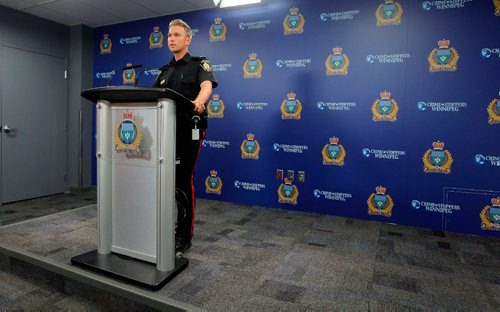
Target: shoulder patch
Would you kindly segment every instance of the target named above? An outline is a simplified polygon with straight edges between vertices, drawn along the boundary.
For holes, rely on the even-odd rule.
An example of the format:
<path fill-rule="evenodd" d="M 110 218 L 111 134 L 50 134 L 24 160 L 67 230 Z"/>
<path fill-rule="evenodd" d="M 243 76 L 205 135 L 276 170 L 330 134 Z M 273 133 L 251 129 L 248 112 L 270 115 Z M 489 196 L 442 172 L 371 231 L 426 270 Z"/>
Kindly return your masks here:
<path fill-rule="evenodd" d="M 204 59 L 203 59 L 200 64 L 200 65 L 204 71 L 208 72 L 212 72 L 212 67 L 208 60 Z"/>

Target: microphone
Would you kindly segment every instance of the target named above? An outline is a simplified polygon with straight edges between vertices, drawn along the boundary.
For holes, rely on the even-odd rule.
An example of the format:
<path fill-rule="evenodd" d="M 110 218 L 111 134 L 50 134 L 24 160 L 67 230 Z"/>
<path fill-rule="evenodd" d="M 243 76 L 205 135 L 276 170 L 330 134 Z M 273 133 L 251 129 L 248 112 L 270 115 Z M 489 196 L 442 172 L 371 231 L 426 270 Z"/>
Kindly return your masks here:
<path fill-rule="evenodd" d="M 143 72 L 147 72 L 146 73 L 147 76 L 148 72 L 148 71 L 155 70 L 159 70 L 160 72 L 168 67 L 164 66 L 160 68 L 155 67 L 151 68 L 147 68 L 138 72 L 135 79 L 134 84 L 134 86 L 138 86 L 137 85 L 139 78 Z M 153 75 L 152 74 L 152 73 L 149 73 L 149 74 Z"/>
<path fill-rule="evenodd" d="M 121 68 L 122 71 L 129 70 L 129 69 L 133 69 L 142 67 L 142 64 L 138 64 L 134 65 L 133 64 L 129 64 L 126 66 Z M 119 70 L 119 67 L 118 69 L 114 69 L 112 70 L 109 78 L 107 82 L 106 86 L 110 86 L 113 78 L 116 73 L 117 70 Z"/>
<path fill-rule="evenodd" d="M 142 64 L 138 64 L 134 65 L 133 64 L 129 64 L 121 69 L 124 71 L 125 70 L 138 68 L 142 67 Z"/>

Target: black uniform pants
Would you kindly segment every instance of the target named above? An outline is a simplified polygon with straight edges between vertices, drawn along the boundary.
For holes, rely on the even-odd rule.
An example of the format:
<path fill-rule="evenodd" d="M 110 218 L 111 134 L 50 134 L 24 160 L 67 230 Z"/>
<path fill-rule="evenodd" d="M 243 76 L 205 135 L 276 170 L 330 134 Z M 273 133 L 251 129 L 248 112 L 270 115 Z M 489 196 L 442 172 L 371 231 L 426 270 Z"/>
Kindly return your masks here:
<path fill-rule="evenodd" d="M 192 140 L 192 136 L 191 129 L 177 129 L 176 150 L 177 158 L 180 158 L 180 164 L 176 166 L 176 188 L 181 190 L 186 195 L 187 199 L 185 210 L 186 216 L 178 222 L 176 235 L 184 238 L 190 241 L 194 234 L 194 223 L 195 201 L 194 174 L 196 163 L 201 149 L 201 145 L 205 135 L 205 130 L 200 130 L 200 140 Z M 182 212 L 178 211 L 179 215 Z"/>

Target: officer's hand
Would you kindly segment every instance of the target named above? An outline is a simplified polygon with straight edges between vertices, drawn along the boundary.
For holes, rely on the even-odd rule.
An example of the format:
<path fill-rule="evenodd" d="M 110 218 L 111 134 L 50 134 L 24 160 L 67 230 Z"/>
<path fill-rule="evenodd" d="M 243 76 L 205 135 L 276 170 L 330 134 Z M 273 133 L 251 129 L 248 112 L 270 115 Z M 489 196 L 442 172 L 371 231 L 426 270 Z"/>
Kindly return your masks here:
<path fill-rule="evenodd" d="M 191 102 L 195 105 L 194 110 L 194 112 L 201 114 L 205 109 L 205 104 L 201 102 L 197 101 L 193 101 Z"/>

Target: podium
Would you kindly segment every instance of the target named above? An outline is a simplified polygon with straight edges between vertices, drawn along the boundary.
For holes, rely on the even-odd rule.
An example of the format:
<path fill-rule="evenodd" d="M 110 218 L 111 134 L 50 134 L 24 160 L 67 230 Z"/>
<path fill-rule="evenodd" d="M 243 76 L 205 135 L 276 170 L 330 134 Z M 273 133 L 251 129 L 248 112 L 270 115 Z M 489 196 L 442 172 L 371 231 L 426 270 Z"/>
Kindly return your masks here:
<path fill-rule="evenodd" d="M 98 240 L 98 249 L 71 258 L 73 264 L 103 273 L 154 290 L 159 289 L 188 266 L 188 259 L 175 253 L 175 224 L 177 217 L 175 194 L 176 140 L 176 105 L 192 108 L 193 103 L 171 89 L 119 86 L 89 89 L 82 92 L 82 97 L 96 103 L 97 206 Z"/>

